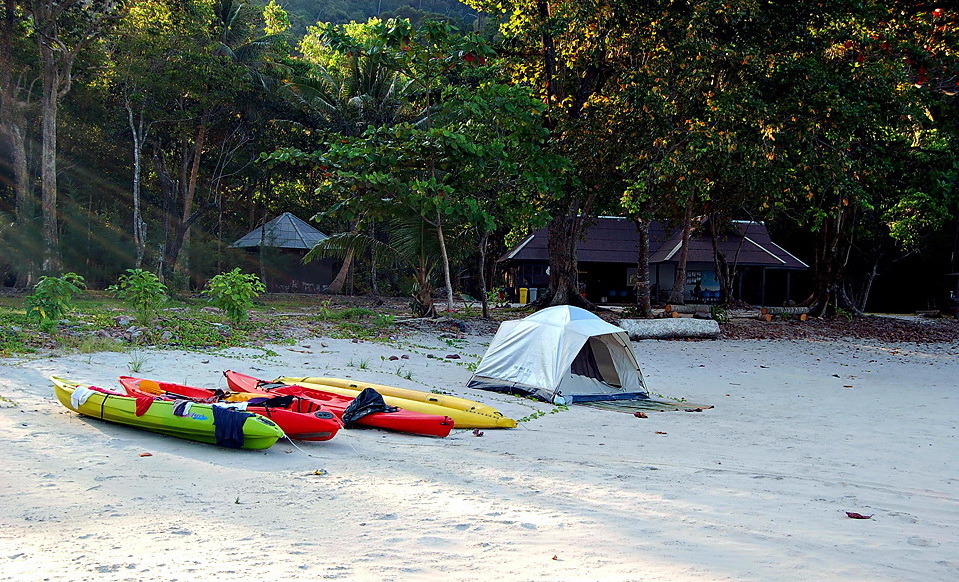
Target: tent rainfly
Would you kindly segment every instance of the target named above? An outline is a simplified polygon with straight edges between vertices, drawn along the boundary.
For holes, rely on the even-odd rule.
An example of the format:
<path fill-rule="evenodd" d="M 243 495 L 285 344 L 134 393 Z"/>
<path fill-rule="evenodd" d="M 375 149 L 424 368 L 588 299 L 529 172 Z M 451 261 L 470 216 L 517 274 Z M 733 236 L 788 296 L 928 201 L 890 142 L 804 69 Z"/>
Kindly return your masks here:
<path fill-rule="evenodd" d="M 502 322 L 478 368 L 468 386 L 486 390 L 534 395 L 546 401 L 558 404 L 570 404 L 578 402 L 619 400 L 645 400 L 649 398 L 640 368 L 631 348 L 628 335 L 624 330 L 604 321 L 586 310 L 570 306 L 554 306 L 522 319 Z"/>

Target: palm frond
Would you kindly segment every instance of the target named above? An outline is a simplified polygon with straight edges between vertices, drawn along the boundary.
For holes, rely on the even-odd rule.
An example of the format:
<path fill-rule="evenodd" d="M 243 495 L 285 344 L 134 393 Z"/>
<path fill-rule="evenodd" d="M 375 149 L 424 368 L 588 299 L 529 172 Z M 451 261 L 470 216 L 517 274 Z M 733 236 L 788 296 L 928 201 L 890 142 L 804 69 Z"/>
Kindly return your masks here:
<path fill-rule="evenodd" d="M 389 228 L 390 244 L 399 252 L 408 258 L 411 263 L 417 261 L 422 257 L 435 263 L 440 255 L 439 244 L 435 229 L 416 215 L 393 218 L 388 222 Z"/>
<path fill-rule="evenodd" d="M 304 257 L 304 263 L 325 257 L 344 258 L 349 254 L 360 255 L 370 252 L 377 261 L 383 257 L 401 259 L 400 254 L 391 246 L 363 233 L 340 233 L 331 236 L 315 245 Z"/>

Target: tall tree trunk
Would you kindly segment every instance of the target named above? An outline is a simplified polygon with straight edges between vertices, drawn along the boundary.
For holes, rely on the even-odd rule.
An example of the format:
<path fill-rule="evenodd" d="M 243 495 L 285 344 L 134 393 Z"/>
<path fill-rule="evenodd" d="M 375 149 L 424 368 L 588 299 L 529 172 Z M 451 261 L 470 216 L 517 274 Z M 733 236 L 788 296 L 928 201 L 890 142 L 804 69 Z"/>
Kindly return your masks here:
<path fill-rule="evenodd" d="M 638 236 L 639 247 L 638 252 L 636 281 L 635 279 L 636 307 L 639 317 L 651 317 L 652 313 L 649 264 L 650 248 L 649 235 L 650 221 L 642 218 L 635 219 Z"/>
<path fill-rule="evenodd" d="M 154 164 L 163 194 L 163 213 L 164 249 L 161 261 L 161 270 L 165 272 L 161 277 L 167 277 L 175 272 L 184 273 L 180 257 L 191 225 L 206 211 L 216 206 L 215 201 L 210 201 L 198 209 L 193 209 L 195 193 L 198 181 L 199 168 L 207 130 L 205 121 L 197 129 L 197 134 L 191 146 L 189 138 L 182 139 L 179 146 L 179 171 L 176 179 L 172 178 L 165 152 L 159 146 L 154 155 Z M 178 209 L 178 202 L 182 197 L 183 207 Z"/>
<path fill-rule="evenodd" d="M 266 209 L 264 207 L 264 213 L 261 222 L 260 229 L 261 227 L 260 243 L 258 249 L 258 254 L 261 281 L 269 290 L 270 288 L 267 277 L 266 264 L 267 261 L 265 256 L 267 252 L 266 239 L 266 225 L 268 217 Z"/>
<path fill-rule="evenodd" d="M 558 94 L 562 88 L 553 83 L 556 73 L 556 54 L 555 43 L 549 23 L 551 17 L 548 0 L 537 0 L 536 5 L 537 15 L 542 27 L 542 40 L 543 70 L 545 85 L 545 95 L 546 111 L 544 117 L 544 126 L 551 130 L 555 129 L 556 123 L 552 110 L 554 100 L 559 101 L 562 96 Z"/>
<path fill-rule="evenodd" d="M 41 110 L 41 147 L 40 166 L 44 248 L 42 270 L 48 273 L 59 272 L 62 268 L 59 240 L 57 205 L 57 122 L 59 101 L 70 91 L 72 83 L 72 68 L 79 52 L 102 33 L 104 27 L 116 12 L 117 4 L 112 0 L 82 3 L 78 0 L 33 0 L 22 4 L 33 16 L 33 28 L 39 48 L 42 83 Z M 61 36 L 61 25 L 65 22 L 77 24 L 72 17 L 80 10 L 84 11 L 78 34 L 72 35 L 73 47 L 68 47 Z M 72 12 L 68 17 L 63 16 L 68 11 Z"/>
<path fill-rule="evenodd" d="M 450 263 L 444 234 L 442 213 L 437 212 L 436 221 L 436 232 L 440 249 L 447 300 L 447 315 L 453 312 L 453 293 L 450 270 Z"/>
<path fill-rule="evenodd" d="M 672 304 L 685 304 L 685 291 L 688 251 L 690 238 L 692 227 L 692 201 L 688 201 L 685 209 L 682 230 L 681 246 L 672 289 L 668 301 Z"/>
<path fill-rule="evenodd" d="M 328 287 L 328 291 L 334 294 L 338 294 L 342 293 L 353 265 L 354 259 L 354 253 L 351 248 L 347 253 L 341 266 L 335 278 Z M 356 233 L 361 219 L 358 218 L 350 222 L 350 233 Z"/>
<path fill-rule="evenodd" d="M 33 224 L 36 204 L 35 195 L 31 188 L 28 164 L 26 137 L 25 133 L 27 125 L 24 112 L 27 104 L 19 100 L 19 80 L 15 80 L 12 43 L 17 24 L 14 0 L 6 0 L 2 22 L 0 22 L 0 141 L 6 144 L 10 160 L 11 184 L 14 200 L 14 213 L 17 231 L 21 239 L 20 248 L 25 249 L 18 260 L 16 287 L 21 288 L 31 287 L 35 276 L 35 247 L 33 243 L 35 228 Z"/>
<path fill-rule="evenodd" d="M 334 279 L 328 287 L 328 291 L 334 294 L 338 294 L 342 293 L 346 281 L 354 260 L 354 253 L 352 249 L 347 251 L 340 269 Z"/>
<path fill-rule="evenodd" d="M 35 209 L 35 198 L 30 185 L 25 133 L 26 129 L 26 121 L 24 115 L 25 104 L 18 99 L 19 80 L 15 80 L 13 48 L 13 39 L 17 29 L 17 21 L 16 0 L 5 0 L 2 21 L 0 21 L 0 140 L 7 145 L 11 166 L 13 196 L 15 201 L 15 217 L 17 232 L 28 241 L 34 230 L 33 222 Z M 31 286 L 35 275 L 34 270 L 32 246 L 24 240 L 20 247 L 26 250 L 18 261 L 16 286 L 22 288 Z"/>
<path fill-rule="evenodd" d="M 9 140 L 14 178 L 13 185 L 15 193 L 15 204 L 17 221 L 19 225 L 26 225 L 33 220 L 36 206 L 36 200 L 30 183 L 24 126 L 14 122 L 9 128 L 9 132 L 6 136 Z"/>
<path fill-rule="evenodd" d="M 192 222 L 190 219 L 193 214 L 193 209 L 201 161 L 207 133 L 206 114 L 202 114 L 194 145 L 193 155 L 190 164 L 189 176 L 186 182 L 180 227 L 178 231 L 179 244 L 177 246 L 177 252 L 172 258 L 172 262 L 189 283 L 190 270 L 189 259 L 191 226 Z"/>
<path fill-rule="evenodd" d="M 871 292 L 873 284 L 878 275 L 880 259 L 876 258 L 873 262 L 872 266 L 864 281 L 862 293 L 855 305 L 860 312 L 865 312 Z"/>
<path fill-rule="evenodd" d="M 139 118 L 135 119 L 132 103 L 127 99 L 124 104 L 128 115 L 128 122 L 133 140 L 133 160 L 134 164 L 132 184 L 133 212 L 133 235 L 136 255 L 135 260 L 135 268 L 141 268 L 145 254 L 146 246 L 146 224 L 142 217 L 141 200 L 142 154 L 142 149 L 149 129 L 145 127 L 143 109 L 139 113 Z"/>
<path fill-rule="evenodd" d="M 489 236 L 489 231 L 482 227 L 479 239 L 479 259 L 478 269 L 480 298 L 482 309 L 482 317 L 489 319 L 489 306 L 486 274 L 487 248 Z"/>
<path fill-rule="evenodd" d="M 433 290 L 429 280 L 429 276 L 428 263 L 426 257 L 421 253 L 419 259 L 419 263 L 414 273 L 416 284 L 416 289 L 411 304 L 413 308 L 413 312 L 416 317 L 435 317 L 436 311 L 432 296 Z"/>
<path fill-rule="evenodd" d="M 535 304 L 541 307 L 570 304 L 584 307 L 590 305 L 580 294 L 577 268 L 576 247 L 579 234 L 580 222 L 577 204 L 571 204 L 565 214 L 557 213 L 548 225 L 549 286 L 545 297 L 539 297 Z M 549 0 L 536 0 L 536 11 L 542 33 L 541 39 L 543 63 L 545 112 L 544 117 L 544 126 L 552 131 L 556 128 L 557 122 L 553 110 L 554 101 L 560 101 L 562 97 L 562 86 L 554 82 L 557 73 L 555 41 L 551 31 L 550 21 L 551 17 Z"/>
<path fill-rule="evenodd" d="M 166 283 L 169 275 L 169 267 L 167 261 L 168 249 L 172 239 L 173 217 L 175 212 L 179 189 L 178 183 L 171 176 L 168 170 L 166 156 L 160 147 L 156 147 L 153 154 L 153 163 L 162 196 L 161 210 L 162 214 L 163 249 L 158 258 L 157 273 L 161 281 Z"/>
<path fill-rule="evenodd" d="M 6 139 L 10 149 L 14 191 L 16 227 L 22 240 L 21 247 L 24 251 L 19 258 L 15 286 L 19 288 L 27 288 L 32 286 L 36 277 L 36 264 L 34 260 L 37 239 L 35 222 L 36 200 L 30 184 L 24 125 L 13 120 L 0 126 L 0 138 Z"/>
<path fill-rule="evenodd" d="M 708 224 L 711 243 L 713 251 L 714 265 L 715 272 L 720 285 L 720 303 L 724 305 L 728 305 L 732 292 L 732 282 L 734 277 L 730 270 L 729 263 L 726 256 L 719 248 L 719 231 L 718 226 L 720 217 L 714 213 L 709 216 Z"/>
<path fill-rule="evenodd" d="M 848 253 L 844 252 L 843 234 L 848 217 L 846 209 L 840 209 L 835 219 L 827 222 L 822 227 L 815 269 L 813 294 L 808 301 L 810 309 L 810 315 L 816 317 L 830 317 L 838 315 L 842 310 L 855 315 L 863 314 L 848 296 L 845 290 L 845 272 Z"/>
<path fill-rule="evenodd" d="M 549 287 L 545 298 L 538 298 L 535 304 L 542 306 L 571 305 L 586 308 L 596 307 L 580 295 L 576 250 L 582 227 L 582 218 L 576 214 L 565 214 L 554 218 L 548 225 Z"/>
<path fill-rule="evenodd" d="M 41 153 L 40 160 L 42 228 L 44 247 L 41 269 L 44 274 L 60 273 L 61 261 L 58 231 L 57 194 L 57 122 L 61 71 L 56 60 L 54 47 L 41 35 L 42 86 L 41 109 Z"/>

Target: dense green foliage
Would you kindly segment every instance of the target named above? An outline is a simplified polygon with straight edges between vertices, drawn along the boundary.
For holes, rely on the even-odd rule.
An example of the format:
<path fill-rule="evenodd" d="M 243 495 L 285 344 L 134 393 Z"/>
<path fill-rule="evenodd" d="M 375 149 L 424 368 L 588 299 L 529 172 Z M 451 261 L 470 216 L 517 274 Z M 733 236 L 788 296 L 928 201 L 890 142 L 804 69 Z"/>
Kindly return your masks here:
<path fill-rule="evenodd" d="M 266 290 L 265 286 L 255 274 L 242 273 L 238 267 L 231 271 L 219 274 L 211 278 L 203 294 L 208 296 L 212 305 L 223 310 L 234 323 L 239 323 L 246 320 L 253 305 L 253 300 Z"/>
<path fill-rule="evenodd" d="M 760 219 L 797 240 L 816 272 L 810 303 L 818 313 L 864 310 L 873 284 L 887 270 L 922 257 L 931 279 L 957 270 L 955 234 L 959 220 L 958 80 L 956 9 L 906 2 L 820 0 L 815 2 L 570 0 L 329 0 L 41 1 L 9 0 L 0 23 L 0 282 L 29 290 L 41 275 L 80 272 L 94 289 L 110 285 L 146 307 L 151 293 L 203 288 L 215 273 L 267 270 L 228 243 L 284 210 L 314 220 L 323 231 L 340 234 L 312 255 L 335 254 L 345 261 L 333 288 L 410 295 L 415 314 L 434 314 L 434 290 L 443 289 L 448 310 L 455 292 L 467 290 L 484 299 L 495 271 L 491 260 L 533 227 L 550 225 L 550 302 L 579 301 L 575 252 L 586 214 L 630 215 L 640 227 L 655 219 L 718 239 L 733 219 Z M 725 296 L 733 294 L 734 267 L 717 255 L 716 268 Z M 156 280 L 133 282 L 133 273 L 156 274 Z"/>
<path fill-rule="evenodd" d="M 26 298 L 26 317 L 40 325 L 45 329 L 50 329 L 71 310 L 74 298 L 82 291 L 85 286 L 83 277 L 71 272 L 60 277 L 48 276 L 42 276 L 34 288 L 34 292 Z"/>
<path fill-rule="evenodd" d="M 672 2 L 549 2 L 542 0 L 474 1 L 468 3 L 482 9 L 501 10 L 508 19 L 501 30 L 517 56 L 506 61 L 512 78 L 535 88 L 550 108 L 551 147 L 567 156 L 575 167 L 551 224 L 550 237 L 575 242 L 581 227 L 578 216 L 596 211 L 626 212 L 641 223 L 654 218 L 672 220 L 690 230 L 692 216 L 707 216 L 715 237 L 734 218 L 777 220 L 813 234 L 807 259 L 815 265 L 814 313 L 863 307 L 882 252 L 894 261 L 914 243 L 933 241 L 956 217 L 956 11 L 905 3 L 839 1 L 779 3 L 708 1 L 687 4 Z M 574 300 L 575 264 L 568 244 L 551 262 L 551 292 L 556 303 Z M 716 258 L 725 297 L 731 292 L 727 268 Z M 860 294 L 852 283 L 857 266 L 867 286 Z M 950 267 L 940 254 L 939 272 Z"/>
<path fill-rule="evenodd" d="M 167 289 L 156 274 L 142 269 L 128 269 L 125 274 L 120 275 L 118 283 L 107 288 L 110 292 L 133 307 L 137 315 L 138 322 L 142 325 L 147 326 L 151 325 L 163 303 L 167 298 Z"/>
<path fill-rule="evenodd" d="M 288 0 L 281 3 L 291 16 L 291 21 L 300 27 L 318 22 L 327 22 L 335 24 L 345 24 L 351 22 L 365 22 L 370 18 L 376 16 L 386 19 L 393 18 L 409 19 L 417 25 L 429 19 L 443 21 L 467 30 L 473 27 L 480 15 L 458 0 Z M 293 32 L 302 32 L 304 28 L 299 28 Z"/>

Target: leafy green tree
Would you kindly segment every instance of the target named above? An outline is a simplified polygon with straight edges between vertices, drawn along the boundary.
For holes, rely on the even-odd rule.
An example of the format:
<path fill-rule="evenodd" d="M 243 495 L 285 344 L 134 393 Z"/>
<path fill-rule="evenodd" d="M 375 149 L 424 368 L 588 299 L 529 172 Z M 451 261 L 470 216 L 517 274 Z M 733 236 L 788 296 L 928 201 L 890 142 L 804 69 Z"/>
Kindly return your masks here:
<path fill-rule="evenodd" d="M 56 326 L 57 321 L 65 316 L 72 308 L 72 302 L 74 297 L 82 292 L 85 287 L 84 277 L 71 272 L 58 277 L 50 276 L 41 276 L 34 288 L 34 292 L 26 298 L 26 313 L 27 317 L 39 323 L 42 328 L 49 330 Z"/>
<path fill-rule="evenodd" d="M 255 274 L 242 273 L 238 266 L 231 271 L 219 274 L 211 278 L 202 293 L 209 297 L 209 301 L 215 306 L 225 311 L 230 320 L 236 323 L 241 323 L 249 317 L 249 311 L 253 306 L 253 300 L 266 291 L 266 287 Z"/>
<path fill-rule="evenodd" d="M 186 284 L 190 273 L 189 265 L 191 230 L 209 211 L 222 206 L 225 193 L 259 154 L 255 139 L 267 133 L 262 128 L 267 119 L 257 119 L 258 112 L 269 108 L 273 101 L 269 90 L 284 67 L 274 49 L 282 44 L 281 36 L 260 36 L 261 13 L 249 4 L 224 0 L 209 8 L 205 3 L 189 4 L 173 13 L 177 43 L 168 49 L 163 59 L 161 75 L 150 75 L 151 94 L 158 99 L 155 106 L 163 123 L 154 123 L 150 140 L 153 170 L 158 184 L 162 230 L 161 276 L 179 285 Z M 239 193 L 247 192 L 245 186 L 232 186 Z"/>
<path fill-rule="evenodd" d="M 29 132 L 29 121 L 33 108 L 31 102 L 35 100 L 31 90 L 33 80 L 39 76 L 36 58 L 32 58 L 28 37 L 29 26 L 28 17 L 23 5 L 15 0 L 5 0 L 3 7 L 3 16 L 0 22 L 0 141 L 6 145 L 3 154 L 9 157 L 9 189 L 14 200 L 12 207 L 16 229 L 11 229 L 4 238 L 10 241 L 4 253 L 12 263 L 17 263 L 16 287 L 27 287 L 32 286 L 36 267 L 35 257 L 43 255 L 35 241 L 34 214 L 37 206 L 32 184 L 28 152 Z"/>
<path fill-rule="evenodd" d="M 368 23 L 346 25 L 337 27 L 325 24 L 310 28 L 308 36 L 301 41 L 299 47 L 313 66 L 302 76 L 293 78 L 285 87 L 285 94 L 293 104 L 307 115 L 306 122 L 310 128 L 350 136 L 358 136 L 371 127 L 391 126 L 402 122 L 419 123 L 428 112 L 414 105 L 414 81 L 404 77 L 392 64 L 392 59 L 384 47 L 382 38 L 383 22 L 372 18 Z"/>
<path fill-rule="evenodd" d="M 456 87 L 445 93 L 443 111 L 448 115 L 447 126 L 462 135 L 469 136 L 482 147 L 461 157 L 452 164 L 456 169 L 450 179 L 461 218 L 477 236 L 479 293 L 484 317 L 489 317 L 488 292 L 488 251 L 492 234 L 510 232 L 517 224 L 529 229 L 544 226 L 549 216 L 542 210 L 549 205 L 569 166 L 567 160 L 546 152 L 542 145 L 549 134 L 540 121 L 544 104 L 533 98 L 525 87 L 483 81 L 478 87 Z"/>
<path fill-rule="evenodd" d="M 544 123 L 551 129 L 550 147 L 569 156 L 575 167 L 550 227 L 551 293 L 545 303 L 575 301 L 575 242 L 582 225 L 579 216 L 611 205 L 599 192 L 625 193 L 621 203 L 642 225 L 651 219 L 683 216 L 684 232 L 690 232 L 691 217 L 707 208 L 714 240 L 735 215 L 763 217 L 785 211 L 820 234 L 814 313 L 830 307 L 855 308 L 844 292 L 845 267 L 860 219 L 883 208 L 900 208 L 895 188 L 877 178 L 903 170 L 915 175 L 907 160 L 944 144 L 941 133 L 934 135 L 923 111 L 941 110 L 919 97 L 913 86 L 940 85 L 950 69 L 950 11 L 897 3 L 893 8 L 884 3 L 800 2 L 786 5 L 709 1 L 684 6 L 669 2 L 632 3 L 611 1 L 584 3 L 525 0 L 495 2 L 473 1 L 471 6 L 507 14 L 502 34 L 527 57 L 509 61 L 513 79 L 533 85 L 548 105 Z M 733 275 L 728 261 L 717 252 L 717 270 L 728 297 Z M 913 52 L 904 55 L 892 36 Z M 934 211 L 921 213 L 930 219 L 944 214 Z M 682 289 L 681 275 L 673 291 Z"/>
<path fill-rule="evenodd" d="M 147 221 L 143 203 L 144 151 L 149 143 L 154 125 L 172 114 L 165 110 L 165 105 L 175 100 L 178 89 L 166 76 L 169 59 L 185 46 L 192 44 L 195 38 L 183 24 L 197 13 L 191 4 L 177 5 L 163 1 L 145 2 L 133 3 L 106 43 L 106 61 L 110 70 L 106 77 L 122 111 L 131 140 L 130 145 L 133 163 L 131 185 L 132 235 L 135 252 L 134 268 L 139 269 L 143 263 L 147 249 Z"/>
<path fill-rule="evenodd" d="M 364 23 L 353 23 L 337 27 L 322 23 L 310 28 L 299 44 L 299 49 L 312 67 L 290 80 L 280 91 L 303 115 L 303 120 L 292 125 L 295 132 L 308 135 L 313 132 L 326 132 L 355 137 L 372 127 L 390 126 L 405 122 L 416 123 L 423 120 L 425 111 L 413 102 L 412 82 L 387 65 L 388 58 L 376 36 L 382 22 L 376 18 Z M 331 293 L 339 293 L 343 289 L 356 258 L 351 251 L 344 255 L 340 270 L 328 288 Z M 346 205 L 338 205 L 336 214 L 349 221 L 350 232 L 356 234 L 367 212 L 355 210 Z M 295 168 L 286 167 L 286 175 L 290 174 Z M 323 216 L 334 214 L 324 211 Z"/>
<path fill-rule="evenodd" d="M 434 109 L 440 94 L 458 68 L 483 61 L 488 50 L 477 37 L 457 35 L 447 24 L 428 23 L 418 29 L 403 21 L 391 21 L 386 23 L 374 22 L 369 27 L 371 41 L 359 42 L 344 29 L 331 27 L 324 32 L 332 49 L 349 55 L 363 53 L 374 55 L 377 63 L 404 77 L 421 97 L 421 106 L 425 112 L 422 122 L 378 126 L 370 125 L 360 137 L 354 137 L 349 133 L 331 135 L 322 151 L 310 154 L 295 150 L 280 151 L 271 159 L 284 162 L 309 160 L 329 178 L 322 186 L 326 191 L 339 191 L 345 203 L 362 206 L 365 212 L 380 216 L 390 216 L 398 212 L 411 212 L 435 230 L 447 297 L 447 309 L 452 310 L 452 285 L 446 237 L 447 223 L 461 216 L 453 196 L 452 180 L 459 161 L 466 157 L 479 155 L 482 146 L 434 121 Z M 425 282 L 428 269 L 425 260 L 420 262 L 417 279 Z M 423 308 L 426 313 L 433 309 L 431 304 Z"/>
<path fill-rule="evenodd" d="M 883 208 L 896 208 L 903 195 L 914 196 L 897 188 L 895 176 L 912 175 L 913 187 L 928 180 L 916 174 L 916 156 L 936 148 L 936 130 L 926 112 L 929 106 L 919 71 L 900 55 L 883 23 L 894 17 L 887 5 L 870 3 L 858 8 L 841 6 L 818 26 L 813 28 L 804 48 L 805 58 L 782 59 L 769 89 L 777 94 L 769 112 L 769 130 L 774 138 L 769 144 L 773 182 L 778 192 L 769 192 L 769 202 L 791 213 L 818 235 L 814 292 L 809 300 L 812 314 L 830 315 L 839 312 L 860 312 L 860 305 L 851 295 L 848 285 L 850 258 L 856 245 L 879 246 L 883 231 L 867 227 L 869 216 L 880 216 Z"/>
<path fill-rule="evenodd" d="M 167 298 L 167 289 L 156 274 L 140 269 L 129 269 L 118 278 L 117 284 L 110 286 L 107 290 L 122 300 L 132 305 L 137 314 L 137 318 L 141 325 L 148 326 L 154 321 L 161 305 Z"/>
<path fill-rule="evenodd" d="M 492 1 L 468 0 L 469 6 L 504 16 L 501 32 L 512 57 L 505 64 L 514 82 L 529 86 L 536 97 L 544 102 L 543 124 L 551 132 L 545 147 L 550 153 L 567 158 L 572 165 L 557 196 L 547 209 L 552 218 L 548 226 L 550 282 L 546 295 L 537 302 L 542 305 L 573 304 L 589 307 L 590 303 L 580 295 L 576 259 L 576 246 L 591 213 L 619 197 L 613 194 L 622 188 L 622 177 L 616 170 L 620 157 L 615 138 L 593 107 L 608 100 L 611 88 L 610 81 L 617 71 L 634 59 L 630 52 L 635 37 L 645 33 L 631 16 L 640 10 L 639 6 L 626 1 L 588 2 L 533 0 Z"/>
<path fill-rule="evenodd" d="M 265 23 L 265 32 L 269 35 L 277 35 L 285 33 L 291 26 L 288 14 L 275 0 L 271 0 L 264 8 L 263 14 Z"/>
<path fill-rule="evenodd" d="M 88 3 L 77 0 L 29 0 L 27 6 L 32 18 L 32 31 L 39 50 L 42 83 L 41 106 L 41 150 L 40 157 L 41 191 L 41 206 L 43 217 L 44 254 L 42 268 L 44 272 L 58 271 L 61 263 L 59 244 L 57 194 L 57 125 L 59 104 L 72 87 L 74 65 L 81 52 L 104 33 L 119 12 L 117 0 L 92 0 Z"/>
<path fill-rule="evenodd" d="M 422 129 L 411 125 L 397 126 L 367 133 L 365 137 L 382 143 L 371 154 L 380 159 L 370 160 L 377 182 L 401 203 L 407 206 L 435 229 L 440 251 L 448 311 L 452 311 L 453 291 L 445 229 L 447 218 L 456 213 L 456 205 L 446 200 L 451 188 L 447 180 L 449 168 L 455 164 L 458 156 L 475 153 L 475 146 L 464 137 L 434 126 L 433 113 L 435 94 L 443 89 L 457 69 L 472 63 L 482 64 L 489 50 L 476 35 L 460 35 L 448 24 L 432 21 L 414 28 L 409 21 L 392 20 L 373 25 L 372 34 L 380 44 L 372 49 L 378 52 L 386 66 L 406 77 L 422 93 L 425 116 Z M 331 45 L 338 50 L 350 52 L 362 49 L 350 38 L 331 28 L 328 34 Z M 405 176 L 400 177 L 394 172 L 386 175 L 385 169 L 405 166 Z"/>

